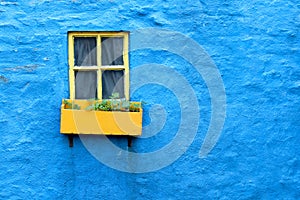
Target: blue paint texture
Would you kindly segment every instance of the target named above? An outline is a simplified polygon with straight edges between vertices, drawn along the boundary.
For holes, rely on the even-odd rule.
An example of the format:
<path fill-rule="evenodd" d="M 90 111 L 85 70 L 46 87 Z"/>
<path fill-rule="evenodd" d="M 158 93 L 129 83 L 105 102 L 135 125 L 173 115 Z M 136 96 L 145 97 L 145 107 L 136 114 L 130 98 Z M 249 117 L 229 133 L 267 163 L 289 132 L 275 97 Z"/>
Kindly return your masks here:
<path fill-rule="evenodd" d="M 300 199 L 300 65 L 300 2 L 295 0 L 280 1 L 276 0 L 257 1 L 233 0 L 218 1 L 204 0 L 161 0 L 153 1 L 88 0 L 63 0 L 59 1 L 43 0 L 20 1 L 12 0 L 1 0 L 0 5 L 0 179 L 0 199 L 212 199 Z M 212 111 L 209 92 L 203 79 L 193 66 L 178 55 L 163 50 L 143 49 L 130 52 L 130 69 L 146 64 L 155 63 L 170 67 L 178 72 L 189 82 L 197 97 L 200 111 L 198 132 L 192 143 L 184 154 L 173 163 L 159 170 L 148 173 L 126 173 L 111 168 L 100 162 L 87 151 L 79 137 L 74 137 L 74 148 L 68 148 L 68 137 L 59 133 L 61 99 L 69 97 L 67 49 L 67 32 L 79 30 L 93 31 L 118 30 L 132 31 L 150 27 L 179 32 L 200 44 L 213 59 L 222 77 L 226 93 L 226 119 L 222 133 L 215 147 L 205 158 L 199 158 L 199 151 L 209 126 Z M 126 150 L 137 152 L 152 152 L 164 147 L 175 137 L 180 121 L 180 109 L 175 95 L 169 90 L 160 85 L 150 84 L 140 88 L 132 94 L 132 100 L 142 100 L 148 102 L 144 107 L 144 126 L 151 123 L 150 113 L 152 105 L 161 104 L 165 112 L 166 123 L 158 133 L 148 138 L 133 139 L 133 147 L 128 149 L 126 138 L 111 138 L 113 143 Z M 183 50 L 186 47 L 178 45 L 175 40 L 171 45 Z M 152 162 L 161 162 L 160 157 Z"/>

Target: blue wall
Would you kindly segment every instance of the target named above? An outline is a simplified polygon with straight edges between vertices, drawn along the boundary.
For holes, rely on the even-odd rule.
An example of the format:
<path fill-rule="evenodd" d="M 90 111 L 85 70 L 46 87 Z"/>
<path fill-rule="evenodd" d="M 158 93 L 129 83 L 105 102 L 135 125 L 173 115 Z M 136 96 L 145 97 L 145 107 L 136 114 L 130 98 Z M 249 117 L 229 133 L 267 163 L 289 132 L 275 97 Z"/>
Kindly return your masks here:
<path fill-rule="evenodd" d="M 0 1 L 0 183 L 0 199 L 96 199 L 194 199 L 300 199 L 300 193 L 300 107 L 299 103 L 300 85 L 300 42 L 299 35 L 300 25 L 299 4 L 296 0 L 276 1 L 241 1 L 237 0 L 223 1 L 198 0 L 174 1 L 169 0 L 147 1 L 93 0 L 86 1 L 76 0 L 53 1 L 49 0 L 15 1 Z M 184 154 L 173 163 L 159 170 L 147 173 L 128 173 L 111 168 L 100 162 L 85 148 L 79 137 L 74 139 L 74 148 L 68 148 L 68 137 L 59 134 L 60 122 L 60 100 L 68 97 L 67 30 L 127 30 L 133 32 L 138 29 L 150 27 L 179 32 L 192 40 L 198 42 L 213 59 L 221 75 L 226 92 L 227 110 L 226 120 L 220 137 L 215 147 L 205 158 L 199 158 L 199 151 L 209 127 L 212 110 L 209 93 L 203 77 L 196 71 L 194 67 L 180 56 L 164 50 L 143 49 L 130 52 L 131 69 L 145 64 L 154 63 L 170 67 L 186 78 L 196 95 L 200 110 L 198 132 L 192 143 Z M 153 152 L 163 147 L 170 142 L 175 135 L 180 121 L 180 111 L 176 97 L 172 92 L 160 85 L 151 84 L 141 88 L 132 94 L 132 99 L 146 101 L 144 117 L 144 125 L 151 123 L 149 114 L 152 105 L 161 104 L 165 111 L 167 121 L 161 131 L 149 138 L 134 139 L 132 148 L 128 149 L 126 145 L 126 138 L 110 138 L 114 143 L 127 151 L 138 152 Z M 180 50 L 184 46 L 178 45 L 175 41 L 170 43 Z M 153 163 L 164 161 L 159 156 Z M 139 161 L 135 159 L 132 164 L 137 166 Z"/>

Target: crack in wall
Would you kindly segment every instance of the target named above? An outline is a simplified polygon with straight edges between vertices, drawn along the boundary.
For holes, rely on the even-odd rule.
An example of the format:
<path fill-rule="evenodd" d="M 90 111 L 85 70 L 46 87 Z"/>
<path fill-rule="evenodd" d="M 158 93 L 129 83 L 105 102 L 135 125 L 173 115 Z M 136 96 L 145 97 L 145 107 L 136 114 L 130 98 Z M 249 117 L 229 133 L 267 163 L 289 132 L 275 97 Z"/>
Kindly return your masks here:
<path fill-rule="evenodd" d="M 9 82 L 9 79 L 2 75 L 0 75 L 0 81 L 5 83 Z"/>
<path fill-rule="evenodd" d="M 20 66 L 8 68 L 4 68 L 4 70 L 9 71 L 22 71 L 22 70 L 24 71 L 31 72 L 36 70 L 39 65 L 26 65 L 24 66 Z"/>

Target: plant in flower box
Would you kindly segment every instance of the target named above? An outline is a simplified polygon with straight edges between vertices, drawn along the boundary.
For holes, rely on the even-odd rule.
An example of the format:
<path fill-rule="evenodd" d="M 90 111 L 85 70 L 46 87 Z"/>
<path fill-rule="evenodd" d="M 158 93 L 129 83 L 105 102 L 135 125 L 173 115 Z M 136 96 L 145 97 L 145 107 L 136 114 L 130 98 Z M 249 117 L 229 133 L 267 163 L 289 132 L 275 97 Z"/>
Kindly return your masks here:
<path fill-rule="evenodd" d="M 139 102 L 131 102 L 127 100 L 123 99 L 119 99 L 119 94 L 117 93 L 113 93 L 109 100 L 89 100 L 93 103 L 87 107 L 86 110 L 106 111 L 113 111 L 132 112 L 139 112 L 141 108 L 141 103 Z"/>
<path fill-rule="evenodd" d="M 110 99 L 104 100 L 63 100 L 63 104 L 61 108 L 61 133 L 66 134 L 93 134 L 116 135 L 127 135 L 136 136 L 141 135 L 142 127 L 142 108 L 140 102 L 131 102 L 127 100 L 123 99 L 119 99 L 119 94 L 113 93 Z"/>
<path fill-rule="evenodd" d="M 73 109 L 80 110 L 80 106 L 77 104 L 75 104 L 71 102 L 64 99 L 63 102 L 65 105 L 65 109 Z"/>

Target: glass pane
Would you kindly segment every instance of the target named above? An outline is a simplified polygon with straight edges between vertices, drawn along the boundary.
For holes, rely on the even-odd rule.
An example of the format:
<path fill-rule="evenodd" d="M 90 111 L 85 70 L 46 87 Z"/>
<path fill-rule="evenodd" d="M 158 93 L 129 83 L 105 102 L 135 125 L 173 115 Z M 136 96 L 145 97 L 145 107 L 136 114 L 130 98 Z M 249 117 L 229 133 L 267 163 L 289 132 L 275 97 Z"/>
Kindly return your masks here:
<path fill-rule="evenodd" d="M 76 71 L 75 74 L 75 99 L 88 99 L 97 98 L 97 71 Z"/>
<path fill-rule="evenodd" d="M 122 65 L 124 64 L 123 57 L 123 38 L 121 37 L 101 37 L 101 51 L 102 65 Z"/>
<path fill-rule="evenodd" d="M 124 91 L 124 70 L 107 70 L 102 72 L 102 98 L 105 99 L 109 99 L 109 98 L 112 94 L 113 93 L 119 93 L 120 98 L 125 98 Z"/>
<path fill-rule="evenodd" d="M 74 40 L 74 58 L 75 66 L 96 66 L 97 64 L 97 60 L 96 56 L 97 54 L 97 50 L 96 45 L 97 47 L 97 42 L 95 37 L 75 37 Z"/>

